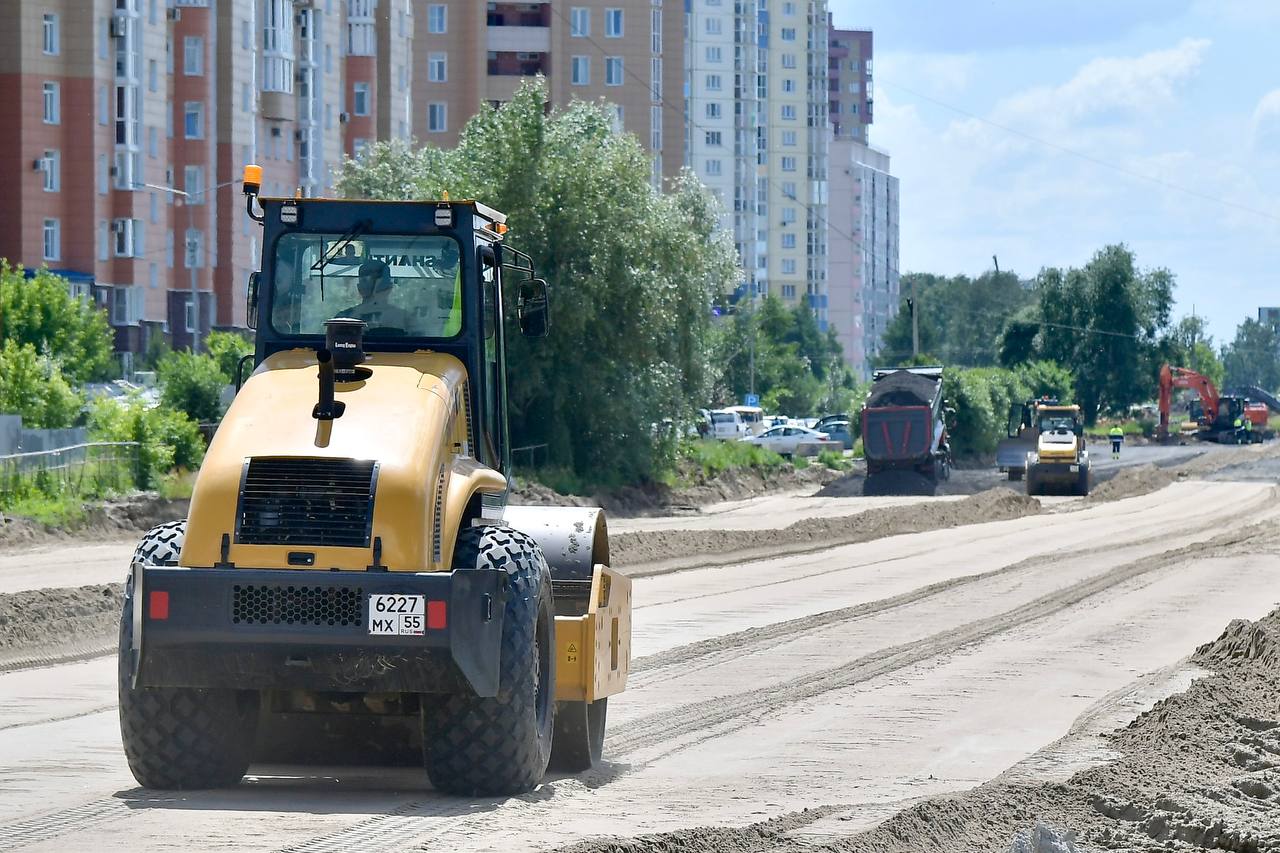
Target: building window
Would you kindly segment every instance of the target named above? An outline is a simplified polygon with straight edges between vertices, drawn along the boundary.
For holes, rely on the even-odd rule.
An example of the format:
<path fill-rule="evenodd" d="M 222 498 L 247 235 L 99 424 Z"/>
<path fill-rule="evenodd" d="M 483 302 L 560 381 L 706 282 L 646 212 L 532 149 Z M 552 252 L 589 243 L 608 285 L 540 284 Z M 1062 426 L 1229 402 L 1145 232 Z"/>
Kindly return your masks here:
<path fill-rule="evenodd" d="M 781 247 L 784 249 L 792 249 L 796 248 L 796 235 L 793 233 L 783 233 L 781 239 Z"/>
<path fill-rule="evenodd" d="M 428 105 L 428 132 L 443 132 L 447 130 L 447 104 L 443 103 L 432 103 Z"/>
<path fill-rule="evenodd" d="M 709 35 L 719 35 L 722 31 L 722 23 L 720 18 L 716 17 L 708 17 L 704 19 L 705 21 L 705 32 Z"/>
<path fill-rule="evenodd" d="M 158 92 L 158 62 L 153 59 L 148 61 L 148 88 L 150 92 Z"/>
<path fill-rule="evenodd" d="M 796 274 L 796 269 L 797 265 L 795 259 L 783 259 L 781 263 L 781 270 L 783 274 L 792 275 Z M 784 296 L 791 298 L 795 298 L 795 287 L 791 285 L 784 286 Z M 789 289 L 791 293 L 785 293 Z"/>
<path fill-rule="evenodd" d="M 796 171 L 796 158 L 793 156 L 783 156 L 781 159 L 781 165 L 782 171 L 788 172 L 792 172 Z"/>
<path fill-rule="evenodd" d="M 796 119 L 796 108 L 794 104 L 785 104 L 781 106 L 781 119 L 793 121 Z"/>
<path fill-rule="evenodd" d="M 782 295 L 784 299 L 794 300 L 796 296 L 796 285 L 782 285 Z M 789 266 L 792 275 L 795 271 L 795 260 L 787 259 L 782 262 L 783 272 L 787 272 Z"/>
<path fill-rule="evenodd" d="M 590 10 L 582 7 L 573 7 L 570 11 L 570 33 L 572 37 L 589 37 L 590 33 Z"/>
<path fill-rule="evenodd" d="M 135 237 L 140 224 L 137 220 L 126 218 L 113 220 L 112 228 L 115 238 L 114 253 L 116 257 L 132 257 L 136 254 L 135 250 L 136 246 Z"/>
<path fill-rule="evenodd" d="M 720 103 L 714 102 L 708 102 L 705 106 L 705 116 L 709 119 L 719 119 L 722 115 L 722 107 Z"/>
<path fill-rule="evenodd" d="M 796 39 L 796 28 L 782 28 L 780 35 L 782 41 L 794 42 Z"/>
<path fill-rule="evenodd" d="M 781 135 L 782 139 L 782 145 L 785 147 L 794 147 L 797 143 L 797 133 L 793 130 L 784 130 Z"/>
<path fill-rule="evenodd" d="M 719 147 L 722 143 L 722 137 L 720 131 L 705 131 L 705 145 L 713 147 Z"/>
<path fill-rule="evenodd" d="M 797 211 L 795 207 L 782 207 L 781 220 L 783 225 L 795 224 L 796 220 Z"/>
<path fill-rule="evenodd" d="M 186 165 L 184 169 L 184 190 L 188 195 L 186 203 L 192 205 L 199 205 L 204 203 L 204 170 L 202 166 L 196 165 Z"/>
<path fill-rule="evenodd" d="M 202 139 L 204 135 L 204 103 L 199 101 L 189 101 L 184 103 L 184 137 L 188 139 Z"/>
<path fill-rule="evenodd" d="M 58 17 L 56 14 L 47 13 L 43 14 L 43 52 L 48 55 L 57 55 L 60 51 L 60 43 Z"/>
<path fill-rule="evenodd" d="M 43 223 L 43 259 L 47 261 L 55 261 L 60 260 L 60 223 L 58 219 L 45 219 Z"/>
<path fill-rule="evenodd" d="M 58 150 L 44 150 L 41 165 L 43 176 L 43 190 L 47 192 L 58 192 L 60 188 L 60 156 Z"/>
<path fill-rule="evenodd" d="M 794 79 L 787 78 L 783 80 L 782 88 L 784 93 L 794 93 L 796 89 L 796 83 Z"/>
<path fill-rule="evenodd" d="M 447 82 L 447 53 L 430 53 L 428 60 L 428 82 L 439 83 Z"/>
<path fill-rule="evenodd" d="M 183 72 L 185 76 L 202 76 L 204 72 L 204 38 L 196 36 L 186 36 L 183 40 Z"/>
<path fill-rule="evenodd" d="M 722 54 L 720 46 L 708 46 L 705 51 L 706 62 L 711 63 L 720 63 L 722 60 Z"/>
<path fill-rule="evenodd" d="M 783 53 L 781 56 L 781 67 L 785 69 L 795 69 L 797 65 L 796 55 L 792 53 Z"/>
<path fill-rule="evenodd" d="M 784 181 L 781 185 L 782 192 L 785 197 L 792 200 L 796 200 L 797 184 L 793 181 Z"/>
<path fill-rule="evenodd" d="M 369 115 L 369 84 L 366 82 L 354 82 L 353 87 L 352 110 L 354 115 L 361 116 L 365 116 Z"/>
<path fill-rule="evenodd" d="M 283 92 L 289 94 L 293 93 L 294 73 L 294 34 L 293 5 L 291 0 L 266 0 L 263 23 L 263 91 Z"/>
<path fill-rule="evenodd" d="M 623 83 L 623 59 L 620 57 L 606 57 L 605 62 L 605 84 L 609 86 L 621 86 Z"/>
<path fill-rule="evenodd" d="M 109 245 L 110 241 L 109 232 L 109 226 L 106 220 L 100 220 L 98 225 L 97 246 L 97 260 L 106 262 L 109 257 Z"/>
<path fill-rule="evenodd" d="M 722 167 L 721 160 L 717 159 L 708 159 L 706 163 L 705 175 L 714 177 L 722 175 Z"/>
<path fill-rule="evenodd" d="M 184 324 L 186 333 L 194 333 L 197 331 L 196 326 L 196 307 L 195 302 L 191 295 L 187 295 L 184 304 Z"/>
<path fill-rule="evenodd" d="M 708 74 L 705 79 L 707 91 L 720 91 L 722 87 L 722 83 L 721 76 L 717 74 Z"/>
<path fill-rule="evenodd" d="M 443 4 L 430 4 L 428 7 L 428 32 L 434 34 L 443 34 L 447 33 L 447 6 Z"/>
<path fill-rule="evenodd" d="M 56 125 L 60 123 L 60 88 L 58 83 L 46 81 L 43 85 L 43 123 Z"/>
<path fill-rule="evenodd" d="M 587 56 L 573 56 L 571 62 L 571 81 L 573 85 L 589 85 L 590 81 L 590 58 Z"/>
<path fill-rule="evenodd" d="M 623 37 L 623 10 L 619 8 L 610 8 L 605 10 L 604 16 L 605 24 L 605 36 L 611 38 L 619 38 Z"/>
<path fill-rule="evenodd" d="M 794 16 L 796 13 L 796 6 L 794 2 L 783 2 L 783 14 L 786 16 Z"/>

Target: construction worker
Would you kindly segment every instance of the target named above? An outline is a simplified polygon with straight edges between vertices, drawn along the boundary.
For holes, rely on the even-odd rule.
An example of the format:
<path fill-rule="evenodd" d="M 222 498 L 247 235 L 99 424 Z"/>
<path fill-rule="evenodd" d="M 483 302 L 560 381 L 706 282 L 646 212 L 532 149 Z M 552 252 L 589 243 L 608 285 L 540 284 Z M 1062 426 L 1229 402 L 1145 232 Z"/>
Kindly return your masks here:
<path fill-rule="evenodd" d="M 1244 423 L 1248 420 L 1238 415 L 1234 420 L 1233 424 L 1235 440 L 1237 444 L 1244 443 L 1246 439 Z"/>
<path fill-rule="evenodd" d="M 1118 460 L 1120 457 L 1120 453 L 1124 438 L 1124 432 L 1120 425 L 1116 423 L 1109 431 L 1109 437 L 1111 442 L 1112 458 Z"/>
<path fill-rule="evenodd" d="M 1248 444 L 1252 442 L 1252 429 L 1253 425 L 1251 420 L 1246 413 L 1243 418 L 1243 443 Z"/>

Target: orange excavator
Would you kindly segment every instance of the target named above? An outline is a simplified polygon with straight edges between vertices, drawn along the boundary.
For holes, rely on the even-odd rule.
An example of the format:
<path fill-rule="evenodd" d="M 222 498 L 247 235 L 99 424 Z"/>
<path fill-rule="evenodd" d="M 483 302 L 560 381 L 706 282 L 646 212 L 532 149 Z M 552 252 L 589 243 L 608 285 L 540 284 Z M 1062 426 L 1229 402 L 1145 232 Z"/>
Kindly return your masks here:
<path fill-rule="evenodd" d="M 1250 404 L 1247 398 L 1231 395 L 1220 395 L 1214 383 L 1205 376 L 1187 368 L 1175 367 L 1166 364 L 1161 367 L 1159 378 L 1159 423 L 1157 437 L 1160 442 L 1168 442 L 1172 394 L 1175 387 L 1195 390 L 1199 396 L 1196 437 L 1202 440 L 1228 444 L 1261 441 L 1267 427 L 1269 409 L 1264 405 Z M 1243 430 L 1240 425 L 1247 417 L 1252 430 Z"/>

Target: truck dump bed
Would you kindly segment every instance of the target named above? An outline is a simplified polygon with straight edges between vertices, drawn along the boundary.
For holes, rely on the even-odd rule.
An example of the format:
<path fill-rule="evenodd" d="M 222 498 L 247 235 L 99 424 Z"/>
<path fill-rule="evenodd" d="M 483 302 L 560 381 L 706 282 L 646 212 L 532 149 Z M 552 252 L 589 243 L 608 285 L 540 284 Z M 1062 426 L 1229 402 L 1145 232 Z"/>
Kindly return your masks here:
<path fill-rule="evenodd" d="M 932 448 L 933 440 L 932 431 L 934 426 L 931 409 L 926 406 L 892 406 L 873 409 L 869 407 L 864 410 L 862 433 L 865 457 L 876 462 L 902 462 L 919 460 L 928 454 Z"/>

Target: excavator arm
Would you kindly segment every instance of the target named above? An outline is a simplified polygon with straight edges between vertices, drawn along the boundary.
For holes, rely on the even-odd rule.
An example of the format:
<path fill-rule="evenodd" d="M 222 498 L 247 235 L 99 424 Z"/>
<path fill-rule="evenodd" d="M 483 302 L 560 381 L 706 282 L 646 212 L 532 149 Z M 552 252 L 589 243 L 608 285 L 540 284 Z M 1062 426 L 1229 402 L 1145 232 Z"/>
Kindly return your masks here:
<path fill-rule="evenodd" d="M 1196 390 L 1201 400 L 1205 419 L 1211 423 L 1216 421 L 1220 402 L 1220 395 L 1214 383 L 1208 378 L 1188 368 L 1174 367 L 1166 364 L 1160 369 L 1159 384 L 1159 413 L 1160 419 L 1158 436 L 1161 441 L 1167 440 L 1173 388 L 1182 388 Z"/>

